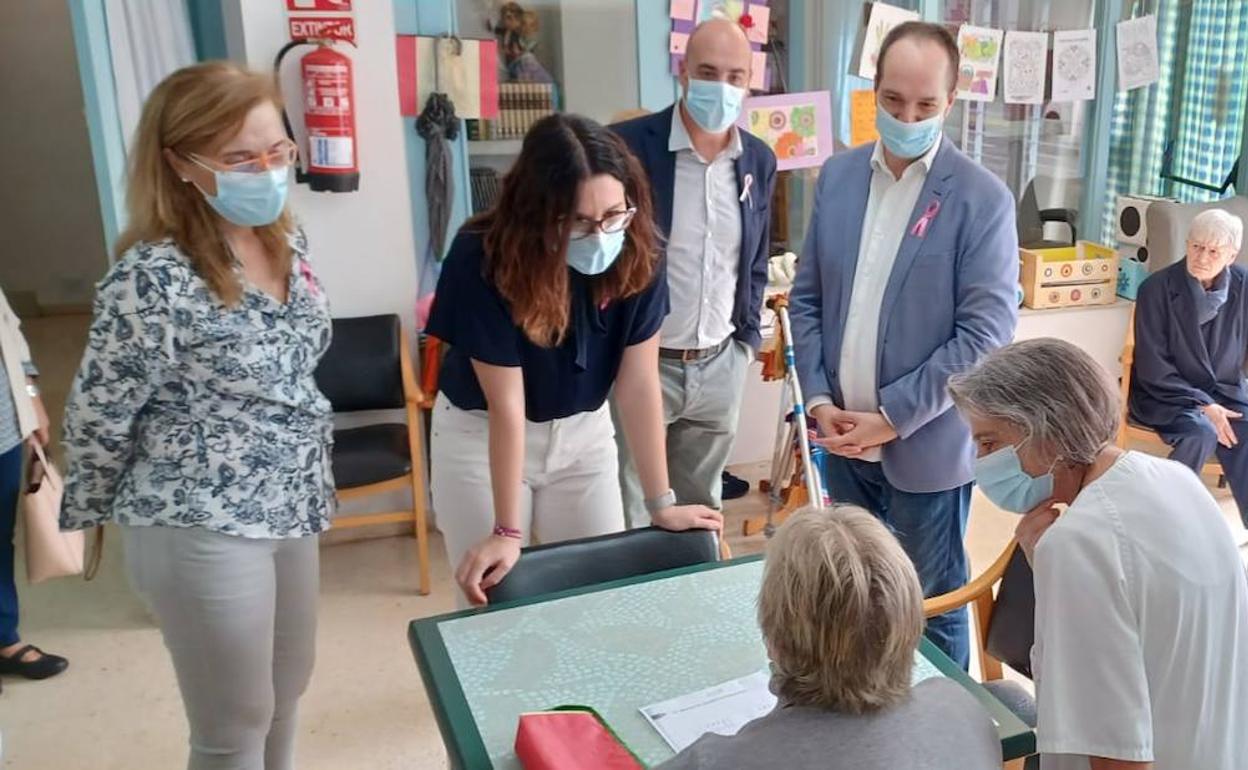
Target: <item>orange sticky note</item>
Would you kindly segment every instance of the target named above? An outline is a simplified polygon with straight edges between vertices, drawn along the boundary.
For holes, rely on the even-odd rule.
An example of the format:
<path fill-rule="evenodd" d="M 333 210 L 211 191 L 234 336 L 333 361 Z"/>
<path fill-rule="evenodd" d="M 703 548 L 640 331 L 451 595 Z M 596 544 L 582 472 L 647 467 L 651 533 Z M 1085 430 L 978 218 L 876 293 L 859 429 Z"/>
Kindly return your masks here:
<path fill-rule="evenodd" d="M 850 96 L 850 117 L 851 127 L 850 146 L 856 146 L 879 139 L 876 127 L 876 113 L 877 105 L 874 90 L 870 89 L 852 90 Z"/>

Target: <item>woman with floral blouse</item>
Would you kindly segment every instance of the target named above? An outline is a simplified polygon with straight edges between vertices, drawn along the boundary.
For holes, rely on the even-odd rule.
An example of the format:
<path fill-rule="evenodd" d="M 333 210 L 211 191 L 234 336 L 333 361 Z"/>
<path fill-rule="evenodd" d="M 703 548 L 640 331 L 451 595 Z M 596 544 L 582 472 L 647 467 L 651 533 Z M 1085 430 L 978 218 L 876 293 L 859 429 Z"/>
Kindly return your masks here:
<path fill-rule="evenodd" d="M 67 408 L 63 435 L 68 467 L 61 526 L 75 530 L 113 521 L 120 525 L 131 582 L 153 610 L 173 660 L 190 726 L 190 769 L 292 770 L 297 706 L 313 667 L 318 581 L 317 534 L 328 528 L 334 497 L 330 460 L 331 408 L 314 383 L 313 371 L 330 342 L 330 318 L 323 291 L 309 267 L 307 243 L 286 209 L 287 176 L 296 151 L 283 129 L 274 79 L 220 61 L 180 69 L 157 86 L 144 107 L 133 150 L 128 190 L 130 226 L 117 245 L 118 260 L 99 286 L 87 348 Z"/>

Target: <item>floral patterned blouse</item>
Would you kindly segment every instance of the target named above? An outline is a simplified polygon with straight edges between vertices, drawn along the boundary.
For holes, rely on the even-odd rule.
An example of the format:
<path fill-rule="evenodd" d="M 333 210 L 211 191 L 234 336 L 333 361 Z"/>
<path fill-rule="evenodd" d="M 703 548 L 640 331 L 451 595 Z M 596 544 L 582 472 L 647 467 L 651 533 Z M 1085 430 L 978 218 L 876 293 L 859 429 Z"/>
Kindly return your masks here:
<path fill-rule="evenodd" d="M 67 405 L 63 439 L 68 467 L 61 514 L 62 529 L 82 529 L 113 519 L 124 525 L 198 527 L 249 538 L 301 537 L 327 529 L 335 498 L 331 464 L 332 409 L 312 378 L 316 364 L 330 344 L 331 324 L 323 289 L 308 265 L 306 241 L 301 230 L 290 237 L 294 253 L 286 305 L 244 282 L 244 292 L 235 307 L 225 307 L 193 269 L 187 257 L 172 240 L 137 244 L 118 261 L 98 287 L 88 344 Z"/>

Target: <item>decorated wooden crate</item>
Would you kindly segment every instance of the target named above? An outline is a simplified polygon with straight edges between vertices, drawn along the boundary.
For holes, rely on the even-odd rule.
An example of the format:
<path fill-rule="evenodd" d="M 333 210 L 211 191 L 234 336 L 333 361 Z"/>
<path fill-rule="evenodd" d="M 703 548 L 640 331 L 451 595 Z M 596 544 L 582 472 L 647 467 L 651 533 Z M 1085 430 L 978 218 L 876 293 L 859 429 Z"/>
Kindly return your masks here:
<path fill-rule="evenodd" d="M 1106 304 L 1115 303 L 1118 277 L 1118 255 L 1114 248 L 1080 240 L 1075 246 L 1046 249 L 1020 249 L 1020 280 L 1024 295 L 1023 303 L 1026 307 L 1038 309 Z"/>

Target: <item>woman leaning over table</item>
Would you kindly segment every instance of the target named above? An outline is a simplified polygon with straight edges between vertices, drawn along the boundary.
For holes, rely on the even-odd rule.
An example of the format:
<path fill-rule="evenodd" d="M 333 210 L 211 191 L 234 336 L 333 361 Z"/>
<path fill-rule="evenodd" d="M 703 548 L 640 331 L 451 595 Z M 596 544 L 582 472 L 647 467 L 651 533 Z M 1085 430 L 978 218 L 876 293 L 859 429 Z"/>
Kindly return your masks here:
<path fill-rule="evenodd" d="M 624 521 L 613 426 L 605 401 L 612 387 L 655 524 L 669 529 L 721 528 L 722 515 L 704 506 L 678 506 L 668 483 L 658 368 L 658 333 L 668 302 L 645 174 L 619 138 L 596 122 L 574 115 L 556 114 L 534 124 L 492 210 L 461 227 L 444 264 L 427 331 L 451 345 L 443 366 L 432 421 L 432 495 L 457 580 L 471 603 L 484 604 L 485 590 L 503 580 L 531 535 L 546 543 L 619 531 Z"/>
<path fill-rule="evenodd" d="M 293 770 L 296 707 L 313 667 L 318 586 L 317 534 L 328 527 L 334 497 L 330 462 L 331 408 L 314 383 L 313 370 L 330 341 L 330 319 L 323 291 L 309 268 L 307 242 L 285 206 L 289 170 L 296 152 L 280 122 L 280 96 L 272 77 L 221 61 L 180 69 L 157 86 L 145 104 L 132 154 L 128 193 L 130 227 L 118 244 L 118 260 L 99 286 L 87 348 L 67 407 L 64 443 L 69 464 L 61 525 L 66 528 L 92 527 L 111 519 L 120 525 L 131 582 L 153 610 L 173 660 L 190 728 L 190 769 Z"/>

